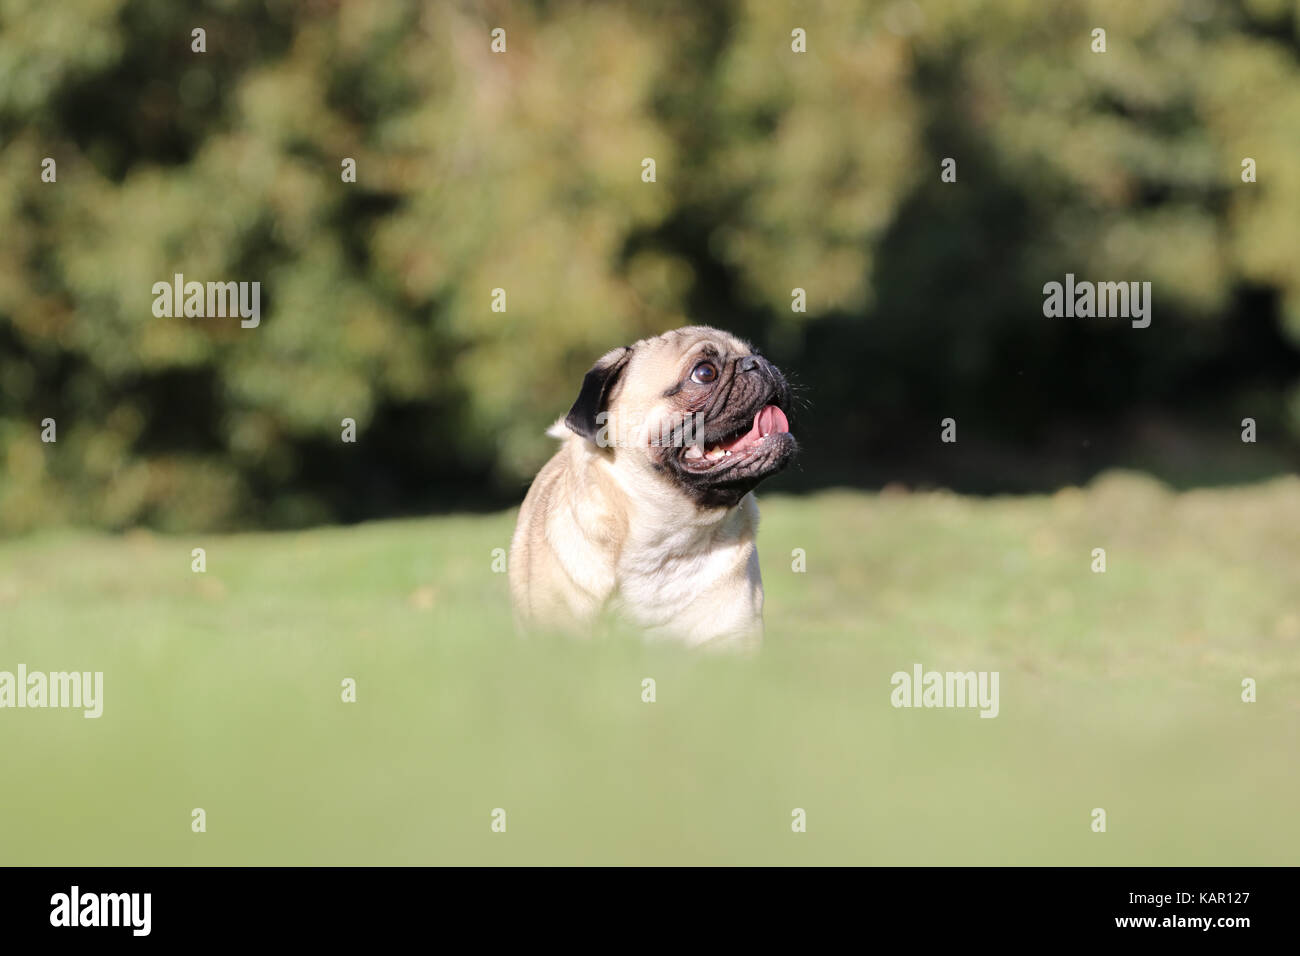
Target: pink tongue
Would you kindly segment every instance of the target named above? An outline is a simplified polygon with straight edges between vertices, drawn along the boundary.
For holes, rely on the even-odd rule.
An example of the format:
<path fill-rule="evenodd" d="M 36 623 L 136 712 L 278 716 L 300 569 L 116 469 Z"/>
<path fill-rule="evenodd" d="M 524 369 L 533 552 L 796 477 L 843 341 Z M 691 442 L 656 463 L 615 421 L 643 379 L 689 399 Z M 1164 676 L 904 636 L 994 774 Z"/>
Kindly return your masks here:
<path fill-rule="evenodd" d="M 731 451 L 742 450 L 756 443 L 762 438 L 775 432 L 789 432 L 788 421 L 784 413 L 777 407 L 773 405 L 767 405 L 760 410 L 755 417 L 751 430 L 733 442 L 719 447 Z"/>

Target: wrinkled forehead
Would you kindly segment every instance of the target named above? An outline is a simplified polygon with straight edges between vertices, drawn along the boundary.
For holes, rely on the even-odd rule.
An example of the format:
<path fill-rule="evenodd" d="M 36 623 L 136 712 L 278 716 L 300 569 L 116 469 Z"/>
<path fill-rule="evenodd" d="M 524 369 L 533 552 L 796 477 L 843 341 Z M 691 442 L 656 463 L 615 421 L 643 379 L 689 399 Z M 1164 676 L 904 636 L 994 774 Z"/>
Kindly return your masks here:
<path fill-rule="evenodd" d="M 670 331 L 656 338 L 645 340 L 637 349 L 635 359 L 641 359 L 646 365 L 655 364 L 665 366 L 708 354 L 724 361 L 730 358 L 751 354 L 753 349 L 747 343 L 724 331 L 710 327 L 694 326 Z"/>

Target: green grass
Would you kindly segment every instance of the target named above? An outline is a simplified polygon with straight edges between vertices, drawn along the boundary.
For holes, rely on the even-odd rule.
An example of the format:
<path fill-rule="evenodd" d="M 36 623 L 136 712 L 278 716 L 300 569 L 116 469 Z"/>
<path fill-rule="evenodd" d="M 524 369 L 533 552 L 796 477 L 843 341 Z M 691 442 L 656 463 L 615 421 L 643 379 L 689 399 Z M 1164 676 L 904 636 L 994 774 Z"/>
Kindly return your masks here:
<path fill-rule="evenodd" d="M 1297 864 L 1300 850 L 1300 480 L 1289 478 L 1251 487 L 1174 494 L 1140 475 L 1110 474 L 1085 489 L 1032 498 L 969 499 L 947 494 L 764 496 L 760 547 L 767 590 L 767 645 L 755 659 L 706 654 L 624 638 L 520 640 L 512 634 L 505 576 L 491 572 L 492 548 L 507 547 L 514 514 L 394 522 L 284 534 L 103 537 L 60 533 L 0 545 L 0 670 L 103 670 L 106 702 L 99 721 L 71 711 L 0 709 L 0 864 L 850 863 L 871 864 Z M 972 710 L 893 709 L 889 676 L 916 663 L 929 669 L 1000 671 L 1000 716 L 989 721 Z M 191 573 L 191 548 L 206 548 L 208 573 Z M 340 702 L 342 678 L 357 679 L 358 703 Z M 1108 833 L 1091 832 L 1091 808 L 1107 810 Z M 1240 701 L 1242 678 L 1258 681 L 1258 703 Z M 808 833 L 790 832 L 794 807 L 808 811 Z M 1108 572 L 1091 573 L 1092 548 L 1106 548 Z M 193 807 L 207 810 L 207 833 L 190 832 Z M 507 810 L 507 833 L 491 833 L 491 811 Z M 807 550 L 807 573 L 791 572 L 793 548 Z M 641 703 L 644 677 L 657 680 L 657 702 Z"/>

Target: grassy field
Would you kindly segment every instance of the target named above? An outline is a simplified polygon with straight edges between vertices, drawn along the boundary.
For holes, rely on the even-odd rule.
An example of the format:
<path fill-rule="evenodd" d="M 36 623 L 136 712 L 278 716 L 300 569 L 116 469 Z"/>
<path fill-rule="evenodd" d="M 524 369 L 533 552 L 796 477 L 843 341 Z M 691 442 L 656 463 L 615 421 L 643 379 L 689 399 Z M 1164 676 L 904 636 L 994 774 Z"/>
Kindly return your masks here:
<path fill-rule="evenodd" d="M 97 721 L 68 710 L 0 710 L 0 863 L 115 864 L 765 863 L 946 864 L 1298 864 L 1300 853 L 1300 479 L 1175 495 L 1141 475 L 1107 474 L 1088 487 L 1036 498 L 972 499 L 946 494 L 764 496 L 760 547 L 767 590 L 767 646 L 753 659 L 693 653 L 630 639 L 520 641 L 511 631 L 505 575 L 492 572 L 492 548 L 507 548 L 514 514 L 416 520 L 284 534 L 100 537 L 66 532 L 0 544 L 0 670 L 103 670 L 105 712 Z M 1000 716 L 981 720 L 975 710 L 892 708 L 890 675 L 918 663 L 927 669 L 1000 672 Z M 190 571 L 194 547 L 207 549 L 207 573 Z M 1258 703 L 1241 702 L 1245 677 L 1258 681 Z M 791 832 L 792 809 L 807 811 L 807 833 Z M 493 808 L 506 809 L 507 832 L 490 831 Z M 342 703 L 340 684 L 355 678 L 358 702 Z M 206 833 L 190 831 L 194 807 L 207 811 Z M 1091 811 L 1106 809 L 1107 833 L 1092 832 Z M 1106 548 L 1107 572 L 1090 571 L 1096 547 Z M 656 703 L 641 702 L 645 677 L 656 680 Z M 806 573 L 791 571 L 794 548 L 806 550 Z"/>

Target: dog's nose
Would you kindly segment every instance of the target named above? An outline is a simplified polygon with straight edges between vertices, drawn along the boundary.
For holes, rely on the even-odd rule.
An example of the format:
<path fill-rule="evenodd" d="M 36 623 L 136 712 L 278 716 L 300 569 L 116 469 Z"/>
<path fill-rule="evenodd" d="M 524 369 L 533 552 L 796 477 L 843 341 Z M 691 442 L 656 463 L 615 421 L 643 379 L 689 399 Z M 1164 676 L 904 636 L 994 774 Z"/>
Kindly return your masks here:
<path fill-rule="evenodd" d="M 741 372 L 746 372 L 751 371 L 757 368 L 759 364 L 758 358 L 754 356 L 745 356 L 738 362 L 738 367 Z"/>

